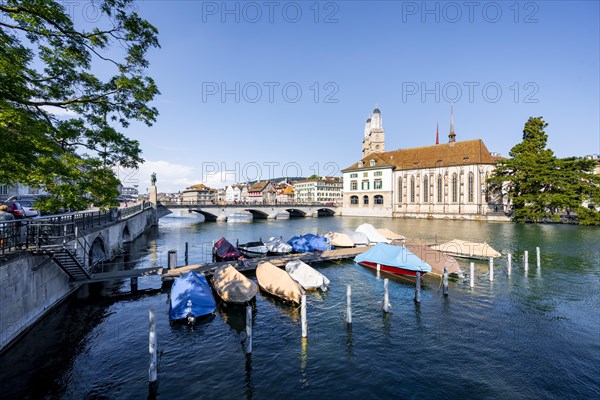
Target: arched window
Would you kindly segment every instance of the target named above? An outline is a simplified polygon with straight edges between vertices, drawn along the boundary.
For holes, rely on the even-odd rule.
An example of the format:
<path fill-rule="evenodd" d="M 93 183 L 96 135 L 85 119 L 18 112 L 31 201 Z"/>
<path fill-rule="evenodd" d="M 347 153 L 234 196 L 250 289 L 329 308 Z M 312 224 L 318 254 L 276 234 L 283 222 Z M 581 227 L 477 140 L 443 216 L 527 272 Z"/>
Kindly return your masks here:
<path fill-rule="evenodd" d="M 425 203 L 429 202 L 429 182 L 428 175 L 424 175 L 423 182 L 423 203 Z"/>
<path fill-rule="evenodd" d="M 375 195 L 374 198 L 374 204 L 377 205 L 383 205 L 383 196 L 381 195 Z"/>
<path fill-rule="evenodd" d="M 415 201 L 415 180 L 414 176 L 411 177 L 410 186 L 411 190 L 410 191 L 410 199 L 411 203 L 414 203 Z"/>
<path fill-rule="evenodd" d="M 358 205 L 359 202 L 358 197 L 359 196 L 351 196 L 350 199 L 350 204 L 353 205 Z"/>
<path fill-rule="evenodd" d="M 401 204 L 403 200 L 402 198 L 403 196 L 402 183 L 402 179 L 400 176 L 398 179 L 398 203 L 400 203 Z"/>
<path fill-rule="evenodd" d="M 455 172 L 452 176 L 451 184 L 451 188 L 452 202 L 455 203 L 458 201 L 458 178 L 456 173 Z"/>
<path fill-rule="evenodd" d="M 443 201 L 443 179 L 441 174 L 439 174 L 437 180 L 437 201 L 438 203 L 442 203 Z"/>
<path fill-rule="evenodd" d="M 363 195 L 363 203 L 364 205 L 368 205 L 369 203 L 369 196 L 365 195 L 364 197 Z"/>
<path fill-rule="evenodd" d="M 474 203 L 474 175 L 471 171 L 468 175 L 468 185 L 467 189 L 468 195 L 468 202 L 472 203 L 473 201 Z"/>

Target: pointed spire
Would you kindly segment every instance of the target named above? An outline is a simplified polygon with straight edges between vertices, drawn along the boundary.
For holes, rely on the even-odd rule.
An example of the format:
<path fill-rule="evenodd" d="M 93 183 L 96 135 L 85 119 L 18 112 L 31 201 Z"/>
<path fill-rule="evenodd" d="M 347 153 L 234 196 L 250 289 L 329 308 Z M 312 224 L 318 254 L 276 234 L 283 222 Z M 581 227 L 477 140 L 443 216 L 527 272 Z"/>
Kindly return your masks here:
<path fill-rule="evenodd" d="M 438 145 L 439 143 L 439 122 L 437 122 L 436 125 L 436 143 L 434 144 Z"/>
<path fill-rule="evenodd" d="M 451 105 L 451 116 L 450 127 L 449 142 L 455 142 L 455 137 L 456 135 L 454 131 L 453 111 L 453 102 Z"/>

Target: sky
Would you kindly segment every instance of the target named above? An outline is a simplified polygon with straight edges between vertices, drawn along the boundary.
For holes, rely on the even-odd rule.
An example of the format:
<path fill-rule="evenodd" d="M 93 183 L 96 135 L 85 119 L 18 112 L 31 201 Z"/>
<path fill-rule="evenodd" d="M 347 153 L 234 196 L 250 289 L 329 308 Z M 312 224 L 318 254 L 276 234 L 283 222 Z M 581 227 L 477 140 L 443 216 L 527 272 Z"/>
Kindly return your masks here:
<path fill-rule="evenodd" d="M 342 170 L 360 159 L 364 122 L 376 106 L 381 110 L 387 150 L 433 145 L 438 122 L 441 142 L 447 141 L 452 102 L 457 140 L 482 139 L 490 151 L 507 156 L 511 148 L 522 139 L 523 126 L 529 117 L 542 116 L 548 124 L 548 146 L 560 157 L 600 154 L 600 47 L 600 3 L 596 1 L 470 1 L 445 2 L 379 1 L 267 1 L 247 2 L 146 0 L 135 3 L 141 15 L 158 28 L 161 48 L 150 50 L 148 75 L 153 76 L 162 94 L 152 103 L 161 113 L 153 127 L 133 123 L 125 134 L 140 141 L 145 161 L 139 171 L 119 171 L 125 185 L 138 184 L 142 194 L 148 189 L 151 172 L 156 172 L 159 192 L 176 192 L 199 182 L 218 188 L 237 181 L 274 178 L 279 176 L 340 175 Z M 84 17 L 90 11 L 83 4 L 73 15 Z"/>

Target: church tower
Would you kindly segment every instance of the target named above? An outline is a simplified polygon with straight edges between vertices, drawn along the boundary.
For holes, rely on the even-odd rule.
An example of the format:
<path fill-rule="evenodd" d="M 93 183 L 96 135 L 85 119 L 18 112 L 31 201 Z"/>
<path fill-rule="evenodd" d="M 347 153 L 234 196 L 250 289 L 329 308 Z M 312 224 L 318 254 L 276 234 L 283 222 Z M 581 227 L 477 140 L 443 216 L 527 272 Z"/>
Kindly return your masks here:
<path fill-rule="evenodd" d="M 453 111 L 453 105 L 451 105 L 451 109 L 450 128 L 449 139 L 449 143 L 453 143 L 457 140 L 455 138 L 456 136 L 456 135 L 454 131 Z"/>
<path fill-rule="evenodd" d="M 382 117 L 379 108 L 375 108 L 371 116 L 367 120 L 365 126 L 363 144 L 363 158 L 373 153 L 385 152 L 384 143 L 384 130 L 382 126 Z"/>

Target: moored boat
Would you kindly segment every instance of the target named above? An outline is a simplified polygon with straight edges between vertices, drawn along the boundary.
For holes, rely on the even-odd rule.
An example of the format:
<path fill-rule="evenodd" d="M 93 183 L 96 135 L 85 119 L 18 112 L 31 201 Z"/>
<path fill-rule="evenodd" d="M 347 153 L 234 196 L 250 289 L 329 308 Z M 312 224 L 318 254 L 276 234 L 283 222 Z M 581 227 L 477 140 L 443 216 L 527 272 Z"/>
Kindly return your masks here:
<path fill-rule="evenodd" d="M 496 258 L 501 256 L 501 253 L 492 248 L 489 244 L 485 243 L 463 241 L 462 240 L 455 239 L 442 244 L 435 244 L 430 246 L 431 248 L 456 257 L 479 259 L 483 259 Z"/>
<path fill-rule="evenodd" d="M 357 227 L 355 231 L 365 234 L 369 240 L 370 243 L 390 243 L 391 241 L 379 233 L 375 227 L 371 224 L 363 223 Z"/>
<path fill-rule="evenodd" d="M 238 244 L 237 248 L 239 252 L 245 256 L 250 258 L 261 257 L 266 256 L 268 252 L 268 249 L 262 241 L 258 241 L 256 242 L 250 242 L 243 244 Z"/>
<path fill-rule="evenodd" d="M 292 252 L 292 246 L 284 242 L 280 239 L 274 238 L 276 237 L 272 237 L 264 243 L 268 250 L 268 254 L 275 255 L 284 255 Z"/>
<path fill-rule="evenodd" d="M 196 318 L 214 313 L 216 310 L 216 304 L 210 287 L 205 276 L 193 271 L 189 271 L 174 280 L 170 295 L 169 317 L 171 321 L 184 320 L 191 324 L 195 322 Z"/>
<path fill-rule="evenodd" d="M 350 232 L 346 234 L 351 238 L 351 240 L 354 242 L 355 246 L 367 246 L 371 243 L 370 242 L 367 236 L 363 233 L 354 231 L 355 232 Z"/>
<path fill-rule="evenodd" d="M 300 260 L 295 260 L 287 262 L 285 269 L 290 276 L 306 290 L 312 290 L 319 289 L 326 291 L 330 282 L 328 278 L 315 269 Z"/>
<path fill-rule="evenodd" d="M 348 248 L 356 246 L 354 242 L 348 235 L 344 233 L 334 232 L 329 232 L 324 235 L 332 246 L 336 248 Z"/>
<path fill-rule="evenodd" d="M 443 275 L 444 267 L 447 267 L 449 275 L 463 276 L 463 272 L 460 268 L 458 261 L 452 256 L 443 253 L 428 246 L 422 244 L 408 243 L 401 243 L 400 246 L 404 246 L 432 267 L 431 274 Z"/>
<path fill-rule="evenodd" d="M 401 246 L 392 245 L 384 243 L 378 243 L 368 250 L 356 256 L 354 261 L 359 264 L 370 268 L 377 269 L 378 264 L 381 271 L 387 272 L 399 275 L 410 276 L 416 276 L 416 272 L 426 273 L 431 272 L 432 267 L 405 247 Z"/>
<path fill-rule="evenodd" d="M 230 243 L 222 236 L 213 246 L 213 253 L 214 261 L 234 261 L 240 258 L 240 254 L 235 246 Z"/>
<path fill-rule="evenodd" d="M 285 271 L 264 260 L 256 267 L 256 275 L 258 283 L 261 289 L 272 295 L 280 298 L 284 300 L 300 303 L 302 295 L 305 293 L 303 288 Z"/>
<path fill-rule="evenodd" d="M 256 283 L 246 277 L 231 265 L 226 265 L 216 270 L 211 280 L 215 291 L 223 301 L 230 303 L 243 304 L 250 301 L 256 294 L 258 290 L 258 287 Z"/>
<path fill-rule="evenodd" d="M 293 251 L 298 253 L 330 250 L 331 246 L 325 237 L 320 235 L 315 235 L 310 233 L 300 236 L 295 236 L 290 239 L 287 243 L 292 246 Z"/>
<path fill-rule="evenodd" d="M 377 229 L 378 233 L 389 240 L 394 241 L 402 241 L 406 240 L 406 237 L 397 233 L 394 232 L 386 228 L 381 228 Z"/>

